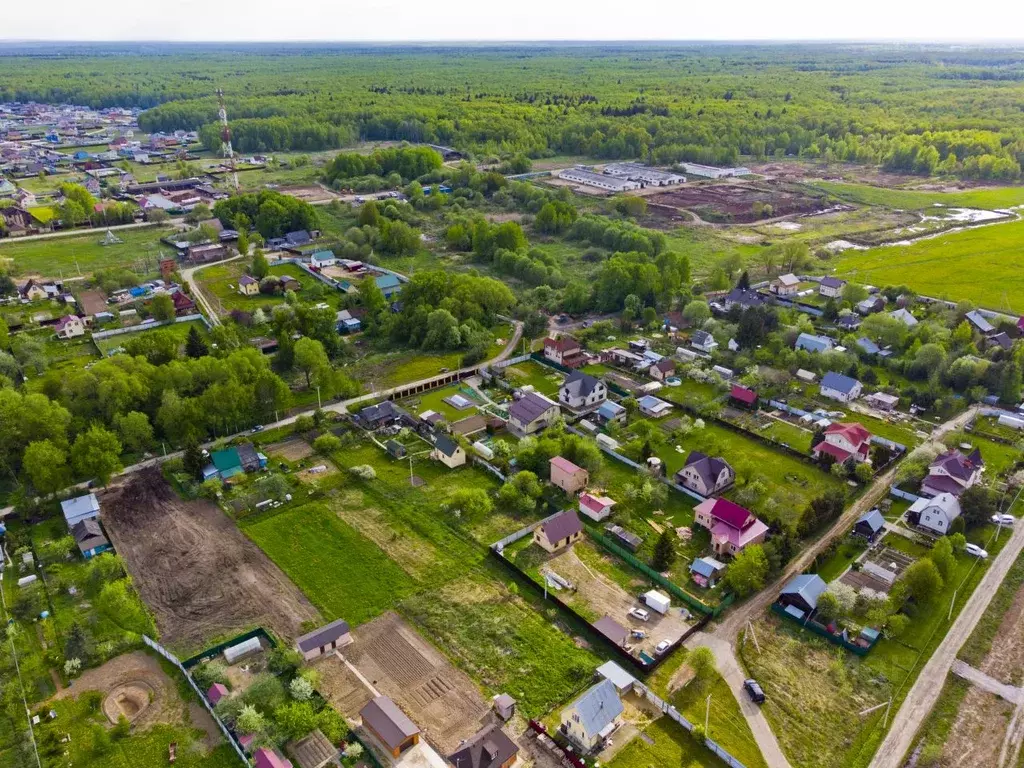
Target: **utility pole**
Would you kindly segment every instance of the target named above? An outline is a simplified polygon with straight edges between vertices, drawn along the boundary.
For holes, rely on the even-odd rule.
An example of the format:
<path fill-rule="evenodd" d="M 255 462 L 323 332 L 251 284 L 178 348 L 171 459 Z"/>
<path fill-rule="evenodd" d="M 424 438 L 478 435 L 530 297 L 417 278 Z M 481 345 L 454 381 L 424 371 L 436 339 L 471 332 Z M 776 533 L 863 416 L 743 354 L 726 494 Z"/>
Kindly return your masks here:
<path fill-rule="evenodd" d="M 707 695 L 706 704 L 705 729 L 705 738 L 708 738 L 710 704 L 712 696 L 712 694 Z"/>

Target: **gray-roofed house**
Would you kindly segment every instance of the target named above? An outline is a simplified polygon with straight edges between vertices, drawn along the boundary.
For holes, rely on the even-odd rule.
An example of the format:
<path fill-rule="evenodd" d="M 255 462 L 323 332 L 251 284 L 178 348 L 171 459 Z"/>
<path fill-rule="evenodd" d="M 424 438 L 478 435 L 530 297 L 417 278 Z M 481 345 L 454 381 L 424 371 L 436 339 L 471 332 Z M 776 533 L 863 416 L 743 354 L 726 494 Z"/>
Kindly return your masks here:
<path fill-rule="evenodd" d="M 396 704 L 388 696 L 377 696 L 365 705 L 360 712 L 362 726 L 396 758 L 420 742 L 420 730 Z"/>
<path fill-rule="evenodd" d="M 821 353 L 831 351 L 834 346 L 832 339 L 824 336 L 819 336 L 803 332 L 798 335 L 795 344 L 795 349 Z"/>
<path fill-rule="evenodd" d="M 464 741 L 457 751 L 448 757 L 448 762 L 456 768 L 510 768 L 517 760 L 519 748 L 496 724 L 488 724 L 468 740 Z"/>
<path fill-rule="evenodd" d="M 402 459 L 406 457 L 408 452 L 406 447 L 394 439 L 390 439 L 385 445 L 388 454 L 397 459 Z"/>
<path fill-rule="evenodd" d="M 869 338 L 867 337 L 859 337 L 855 343 L 865 354 L 874 355 L 880 354 L 882 351 L 881 347 Z"/>
<path fill-rule="evenodd" d="M 997 346 L 1006 351 L 1009 351 L 1013 346 L 1013 341 L 1006 332 L 1000 332 L 989 336 L 986 340 L 986 347 Z"/>
<path fill-rule="evenodd" d="M 793 273 L 788 273 L 779 276 L 770 282 L 769 289 L 771 293 L 781 296 L 790 296 L 798 293 L 800 281 Z"/>
<path fill-rule="evenodd" d="M 300 739 L 288 742 L 285 746 L 285 751 L 294 762 L 296 768 L 323 768 L 337 758 L 339 751 L 319 729 L 315 729 Z"/>
<path fill-rule="evenodd" d="M 767 303 L 767 299 L 755 290 L 749 289 L 734 288 L 719 300 L 721 305 L 727 310 L 731 309 L 734 305 L 746 308 L 762 306 Z"/>
<path fill-rule="evenodd" d="M 691 335 L 690 345 L 695 348 L 707 354 L 711 353 L 719 346 L 712 334 L 704 330 L 697 330 Z"/>
<path fill-rule="evenodd" d="M 885 521 L 883 516 L 879 510 L 875 508 L 861 516 L 855 524 L 852 533 L 857 536 L 861 536 L 869 541 L 873 541 L 878 534 L 884 530 Z"/>
<path fill-rule="evenodd" d="M 559 403 L 564 406 L 575 411 L 589 410 L 600 406 L 607 399 L 607 389 L 605 384 L 595 377 L 578 371 L 573 371 L 565 380 L 559 389 Z"/>
<path fill-rule="evenodd" d="M 778 599 L 779 603 L 786 607 L 794 607 L 806 614 L 811 614 L 816 608 L 818 599 L 828 586 L 821 577 L 816 574 L 802 574 L 791 579 L 783 588 Z"/>
<path fill-rule="evenodd" d="M 620 694 L 630 692 L 638 681 L 637 679 L 614 661 L 609 660 L 597 668 L 596 673 L 597 676 L 611 681 Z"/>
<path fill-rule="evenodd" d="M 847 283 L 846 281 L 835 277 L 828 276 L 821 279 L 819 283 L 819 295 L 829 298 L 838 298 L 841 294 L 843 289 Z"/>
<path fill-rule="evenodd" d="M 374 430 L 398 420 L 408 418 L 406 412 L 391 401 L 384 401 L 379 404 L 368 406 L 360 410 L 355 417 L 355 421 L 365 429 Z M 410 419 L 414 425 L 415 422 Z"/>
<path fill-rule="evenodd" d="M 462 466 L 466 463 L 466 455 L 465 451 L 457 441 L 446 435 L 440 433 L 437 437 L 430 455 L 432 459 L 438 460 L 446 466 L 453 469 Z"/>
<path fill-rule="evenodd" d="M 820 386 L 820 395 L 824 397 L 846 403 L 850 402 L 858 398 L 862 391 L 862 384 L 855 379 L 835 372 L 828 372 L 822 378 Z"/>
<path fill-rule="evenodd" d="M 296 647 L 307 661 L 330 653 L 337 649 L 345 647 L 353 642 L 349 625 L 345 620 L 339 619 L 303 635 L 296 639 Z"/>
<path fill-rule="evenodd" d="M 563 550 L 581 538 L 583 529 L 582 524 L 575 510 L 568 509 L 551 516 L 543 521 L 534 531 L 533 541 L 547 551 L 553 553 Z"/>
<path fill-rule="evenodd" d="M 948 492 L 937 495 L 933 498 L 920 498 L 912 504 L 908 511 L 908 516 L 912 520 L 916 517 L 918 525 L 941 535 L 949 534 L 951 524 L 961 513 L 961 508 L 957 497 L 953 494 Z"/>
<path fill-rule="evenodd" d="M 909 328 L 916 326 L 919 322 L 914 315 L 905 308 L 899 308 L 889 313 L 889 316 L 900 321 Z"/>
<path fill-rule="evenodd" d="M 686 460 L 683 467 L 676 473 L 675 478 L 676 483 L 706 497 L 719 493 L 733 484 L 735 480 L 735 473 L 730 464 L 720 457 L 711 457 L 699 451 L 691 451 Z"/>
<path fill-rule="evenodd" d="M 617 524 L 607 524 L 604 528 L 606 532 L 610 535 L 620 544 L 626 547 L 633 552 L 637 551 L 643 543 L 643 538 Z"/>
<path fill-rule="evenodd" d="M 509 430 L 518 436 L 533 434 L 546 428 L 559 414 L 558 404 L 546 397 L 535 392 L 528 392 L 510 405 L 508 425 Z"/>
<path fill-rule="evenodd" d="M 89 559 L 105 551 L 112 549 L 111 543 L 104 533 L 97 518 L 88 518 L 80 521 L 71 527 L 71 532 L 84 558 Z"/>
<path fill-rule="evenodd" d="M 614 684 L 609 679 L 604 679 L 587 690 L 561 712 L 560 727 L 562 733 L 584 753 L 588 753 L 603 744 L 617 728 L 624 709 Z"/>
<path fill-rule="evenodd" d="M 97 498 L 93 492 L 85 495 L 70 499 L 61 502 L 62 511 L 67 525 L 70 530 L 76 524 L 81 521 L 98 517 L 100 510 L 100 506 Z"/>
<path fill-rule="evenodd" d="M 840 316 L 837 321 L 837 326 L 844 331 L 852 331 L 858 329 L 862 323 L 862 319 L 857 314 L 851 313 L 847 313 Z"/>
<path fill-rule="evenodd" d="M 863 316 L 867 316 L 884 310 L 885 306 L 885 300 L 879 296 L 871 296 L 859 302 L 856 306 L 856 311 Z"/>
<path fill-rule="evenodd" d="M 995 330 L 995 328 L 979 311 L 975 310 L 970 312 L 966 313 L 965 317 L 977 330 L 984 334 L 988 334 Z"/>

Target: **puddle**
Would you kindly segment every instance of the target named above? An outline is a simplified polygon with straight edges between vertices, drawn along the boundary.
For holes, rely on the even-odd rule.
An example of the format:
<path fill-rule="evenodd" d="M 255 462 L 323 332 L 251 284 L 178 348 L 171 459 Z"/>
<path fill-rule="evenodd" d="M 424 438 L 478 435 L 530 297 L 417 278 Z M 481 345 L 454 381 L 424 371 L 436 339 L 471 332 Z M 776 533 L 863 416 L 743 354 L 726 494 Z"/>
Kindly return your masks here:
<path fill-rule="evenodd" d="M 825 249 L 835 253 L 847 250 L 866 250 L 866 247 L 861 245 L 856 244 L 849 241 L 840 239 L 840 240 L 831 241 L 824 246 Z"/>

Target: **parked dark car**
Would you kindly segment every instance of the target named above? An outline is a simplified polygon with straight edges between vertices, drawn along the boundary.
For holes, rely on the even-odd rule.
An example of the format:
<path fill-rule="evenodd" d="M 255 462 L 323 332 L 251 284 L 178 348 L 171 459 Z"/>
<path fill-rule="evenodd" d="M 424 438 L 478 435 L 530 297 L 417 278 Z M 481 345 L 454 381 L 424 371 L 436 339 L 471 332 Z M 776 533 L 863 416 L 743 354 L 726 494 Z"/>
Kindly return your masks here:
<path fill-rule="evenodd" d="M 766 699 L 765 693 L 757 681 L 753 679 L 748 679 L 744 681 L 743 686 L 749 697 L 754 703 L 763 704 Z"/>

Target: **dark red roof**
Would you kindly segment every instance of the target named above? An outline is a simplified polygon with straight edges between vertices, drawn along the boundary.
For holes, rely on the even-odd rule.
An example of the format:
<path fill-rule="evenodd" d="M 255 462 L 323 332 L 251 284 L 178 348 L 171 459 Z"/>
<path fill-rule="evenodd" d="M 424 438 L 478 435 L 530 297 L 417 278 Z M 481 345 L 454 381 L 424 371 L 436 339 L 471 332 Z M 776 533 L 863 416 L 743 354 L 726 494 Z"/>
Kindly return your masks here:
<path fill-rule="evenodd" d="M 755 403 L 758 397 L 757 393 L 747 388 L 737 385 L 733 385 L 730 393 L 730 397 L 746 404 L 751 405 Z"/>
<path fill-rule="evenodd" d="M 834 423 L 825 429 L 825 435 L 836 434 L 841 435 L 846 438 L 849 442 L 855 446 L 859 446 L 865 442 L 870 440 L 871 436 L 867 429 L 858 423 Z"/>
<path fill-rule="evenodd" d="M 756 519 L 750 511 L 727 499 L 721 498 L 717 498 L 711 513 L 713 517 L 737 529 L 742 529 L 751 523 Z"/>
<path fill-rule="evenodd" d="M 547 338 L 544 342 L 545 349 L 553 348 L 562 353 L 580 350 L 580 345 L 576 340 L 570 337 L 564 336 L 557 339 Z"/>
<path fill-rule="evenodd" d="M 844 462 L 854 454 L 845 450 L 840 447 L 823 440 L 814 447 L 814 452 L 823 453 L 833 456 L 839 462 Z"/>

